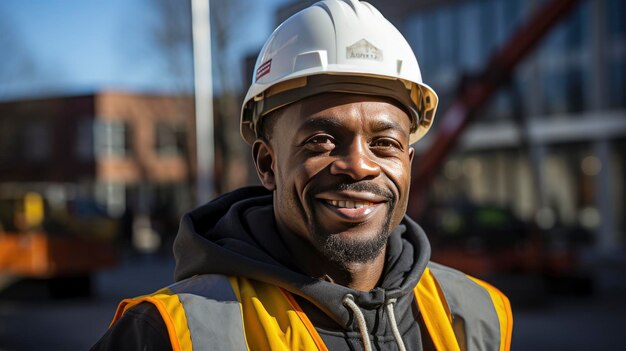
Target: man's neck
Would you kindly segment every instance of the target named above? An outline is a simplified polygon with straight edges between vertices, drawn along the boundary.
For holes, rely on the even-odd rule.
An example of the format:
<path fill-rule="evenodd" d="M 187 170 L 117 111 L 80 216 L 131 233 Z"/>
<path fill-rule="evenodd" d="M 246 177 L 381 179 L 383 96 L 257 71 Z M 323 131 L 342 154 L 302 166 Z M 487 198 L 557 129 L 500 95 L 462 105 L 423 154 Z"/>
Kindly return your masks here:
<path fill-rule="evenodd" d="M 323 255 L 310 243 L 305 239 L 297 235 L 278 225 L 279 236 L 280 235 L 292 254 L 295 266 L 301 271 L 309 276 L 326 280 L 355 290 L 364 291 L 369 291 L 376 287 L 383 273 L 385 259 L 386 247 L 372 260 L 364 263 L 353 263 L 341 264 L 330 260 Z"/>
<path fill-rule="evenodd" d="M 346 286 L 355 290 L 364 291 L 369 291 L 376 287 L 382 275 L 385 261 L 385 250 L 384 247 L 380 254 L 372 261 L 364 263 L 349 263 L 346 267 L 342 267 L 347 274 L 347 278 L 344 282 L 340 280 L 341 274 L 337 279 L 333 279 L 335 283 Z"/>

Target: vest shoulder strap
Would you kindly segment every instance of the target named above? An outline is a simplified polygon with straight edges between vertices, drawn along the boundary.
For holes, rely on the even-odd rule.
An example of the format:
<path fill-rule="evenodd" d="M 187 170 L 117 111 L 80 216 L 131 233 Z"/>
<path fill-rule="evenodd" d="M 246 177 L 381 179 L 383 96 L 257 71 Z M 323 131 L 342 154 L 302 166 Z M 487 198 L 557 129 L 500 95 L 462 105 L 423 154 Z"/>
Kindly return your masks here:
<path fill-rule="evenodd" d="M 442 335 L 448 338 L 451 330 L 457 342 L 457 350 L 495 350 L 504 351 L 510 349 L 513 319 L 510 304 L 506 296 L 494 287 L 480 280 L 453 269 L 434 263 L 430 263 L 415 291 L 425 318 L 428 313 L 438 309 L 444 312 L 438 315 L 439 319 L 433 318 L 443 330 Z M 425 299 L 432 305 L 440 302 L 440 307 L 428 308 L 422 308 Z M 430 332 L 429 322 L 425 321 Z"/>
<path fill-rule="evenodd" d="M 171 285 L 152 294 L 124 300 L 120 304 L 111 325 L 121 318 L 126 311 L 143 302 L 151 303 L 158 309 L 166 325 L 172 345 L 173 351 L 226 350 L 248 350 L 244 334 L 241 307 L 232 288 L 228 277 L 220 275 L 198 275 Z"/>

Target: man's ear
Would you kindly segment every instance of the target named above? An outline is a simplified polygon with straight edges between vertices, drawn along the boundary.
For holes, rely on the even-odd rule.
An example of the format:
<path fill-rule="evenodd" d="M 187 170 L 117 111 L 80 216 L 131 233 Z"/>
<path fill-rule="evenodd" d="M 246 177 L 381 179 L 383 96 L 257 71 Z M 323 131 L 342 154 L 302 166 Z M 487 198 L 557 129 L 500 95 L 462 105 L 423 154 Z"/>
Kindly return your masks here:
<path fill-rule="evenodd" d="M 252 147 L 252 153 L 258 177 L 265 188 L 271 191 L 275 190 L 276 186 L 274 168 L 274 151 L 270 145 L 266 141 L 258 139 L 254 143 Z"/>
<path fill-rule="evenodd" d="M 410 163 L 411 165 L 414 157 L 414 155 L 415 151 L 413 147 L 409 147 L 409 157 Z"/>

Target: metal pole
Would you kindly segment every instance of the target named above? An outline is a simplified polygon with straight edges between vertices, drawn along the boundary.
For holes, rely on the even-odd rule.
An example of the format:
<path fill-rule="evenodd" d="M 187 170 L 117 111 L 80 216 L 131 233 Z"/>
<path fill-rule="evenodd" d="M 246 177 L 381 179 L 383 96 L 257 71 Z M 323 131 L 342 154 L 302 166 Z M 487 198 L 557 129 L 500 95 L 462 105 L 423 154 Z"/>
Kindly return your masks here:
<path fill-rule="evenodd" d="M 192 0 L 192 24 L 194 67 L 195 99 L 196 147 L 197 170 L 196 199 L 197 204 L 202 204 L 211 199 L 214 194 L 214 150 L 212 73 L 210 19 L 210 0 Z"/>

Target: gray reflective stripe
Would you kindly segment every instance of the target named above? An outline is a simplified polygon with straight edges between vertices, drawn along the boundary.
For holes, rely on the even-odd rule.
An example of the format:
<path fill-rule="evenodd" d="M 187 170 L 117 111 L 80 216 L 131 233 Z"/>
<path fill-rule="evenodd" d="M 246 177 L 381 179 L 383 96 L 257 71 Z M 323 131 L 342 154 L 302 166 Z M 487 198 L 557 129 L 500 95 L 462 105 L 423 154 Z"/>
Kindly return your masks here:
<path fill-rule="evenodd" d="M 494 306 L 488 291 L 470 279 L 462 273 L 456 270 L 431 262 L 429 268 L 442 290 L 454 319 L 455 333 L 461 329 L 465 331 L 465 335 L 460 335 L 459 340 L 466 339 L 466 348 L 460 347 L 469 351 L 480 350 L 499 350 L 500 341 L 499 320 Z"/>
<path fill-rule="evenodd" d="M 248 350 L 245 338 L 240 305 L 227 277 L 219 275 L 201 275 L 187 279 L 168 287 L 173 292 L 177 294 L 184 308 L 194 351 L 217 350 Z"/>
<path fill-rule="evenodd" d="M 240 307 L 238 302 L 228 302 L 211 300 L 197 295 L 187 294 L 178 294 L 179 297 L 184 307 L 191 336 L 192 343 L 194 351 L 216 350 L 247 350 L 244 334 Z"/>

